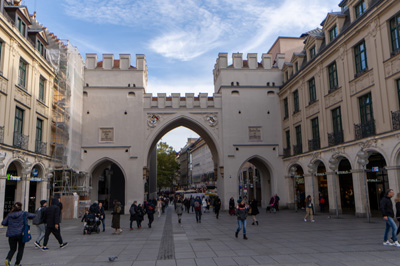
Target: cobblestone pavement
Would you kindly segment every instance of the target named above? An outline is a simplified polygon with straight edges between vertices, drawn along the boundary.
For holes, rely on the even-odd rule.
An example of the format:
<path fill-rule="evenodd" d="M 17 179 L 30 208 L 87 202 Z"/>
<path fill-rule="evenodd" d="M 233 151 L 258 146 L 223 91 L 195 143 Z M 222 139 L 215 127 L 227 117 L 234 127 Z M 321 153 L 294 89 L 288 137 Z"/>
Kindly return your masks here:
<path fill-rule="evenodd" d="M 236 218 L 222 212 L 218 221 L 212 213 L 203 214 L 202 223 L 196 223 L 194 214 L 183 213 L 182 224 L 179 223 L 171 205 L 168 210 L 171 214 L 165 213 L 160 218 L 156 217 L 151 229 L 147 229 L 147 216 L 143 224 L 143 228 L 129 231 L 129 215 L 121 216 L 122 234 L 113 236 L 110 226 L 110 214 L 107 218 L 106 232 L 98 234 L 82 235 L 82 223 L 78 220 L 64 220 L 61 227 L 62 237 L 70 244 L 61 250 L 52 235 L 48 245 L 50 249 L 47 253 L 34 248 L 33 243 L 36 236 L 36 228 L 32 227 L 33 240 L 26 245 L 22 265 L 113 265 L 192 266 L 259 265 L 364 265 L 399 265 L 400 248 L 383 246 L 384 221 L 379 218 L 373 218 L 370 224 L 364 219 L 343 215 L 340 219 L 328 218 L 328 215 L 317 215 L 315 223 L 303 222 L 304 211 L 284 210 L 275 215 L 263 211 L 258 216 L 259 226 L 251 225 L 251 217 L 248 218 L 247 232 L 248 240 L 244 240 L 241 233 L 236 239 L 234 233 L 237 226 Z M 6 228 L 0 228 L 0 258 L 4 259 L 8 250 L 8 242 L 5 236 Z M 113 263 L 108 261 L 109 256 L 119 256 Z"/>

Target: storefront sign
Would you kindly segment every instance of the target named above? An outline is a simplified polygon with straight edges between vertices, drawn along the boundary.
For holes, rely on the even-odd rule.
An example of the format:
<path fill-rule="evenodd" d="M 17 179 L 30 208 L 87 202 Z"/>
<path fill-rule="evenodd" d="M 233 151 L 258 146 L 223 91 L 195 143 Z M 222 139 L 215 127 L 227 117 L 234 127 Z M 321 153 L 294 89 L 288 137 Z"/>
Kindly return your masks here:
<path fill-rule="evenodd" d="M 298 178 L 297 180 L 296 178 L 296 183 L 299 184 L 304 184 L 305 180 L 304 182 L 304 178 Z"/>
<path fill-rule="evenodd" d="M 367 182 L 372 183 L 382 183 L 382 180 L 378 179 L 368 179 Z"/>
<path fill-rule="evenodd" d="M 32 182 L 40 182 L 43 180 L 40 178 L 30 178 L 29 180 Z"/>
<path fill-rule="evenodd" d="M 12 176 L 11 174 L 7 174 L 7 180 L 12 181 L 20 181 L 21 179 L 21 177 L 17 176 Z"/>
<path fill-rule="evenodd" d="M 379 167 L 372 167 L 371 172 L 379 172 Z"/>
<path fill-rule="evenodd" d="M 315 176 L 326 176 L 326 173 L 316 173 Z"/>
<path fill-rule="evenodd" d="M 335 173 L 339 175 L 348 174 L 352 174 L 351 170 L 347 170 L 349 171 L 338 171 Z"/>
<path fill-rule="evenodd" d="M 39 173 L 39 170 L 36 168 L 35 167 L 32 171 L 32 173 L 31 173 L 33 177 L 37 177 Z"/>

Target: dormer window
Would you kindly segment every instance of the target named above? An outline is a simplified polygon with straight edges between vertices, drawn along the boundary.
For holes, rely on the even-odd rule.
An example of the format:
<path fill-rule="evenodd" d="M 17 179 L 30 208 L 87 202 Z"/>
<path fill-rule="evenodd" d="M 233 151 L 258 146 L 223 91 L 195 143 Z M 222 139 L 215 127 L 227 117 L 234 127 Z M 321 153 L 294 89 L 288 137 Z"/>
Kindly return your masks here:
<path fill-rule="evenodd" d="M 25 36 L 26 26 L 26 25 L 21 18 L 18 17 L 18 29 L 21 34 L 21 35 Z"/>
<path fill-rule="evenodd" d="M 314 45 L 313 47 L 309 49 L 310 55 L 310 59 L 313 59 L 316 55 L 316 46 Z"/>
<path fill-rule="evenodd" d="M 295 65 L 295 71 L 297 74 L 298 70 L 298 62 L 296 62 Z"/>
<path fill-rule="evenodd" d="M 364 15 L 365 9 L 365 2 L 366 1 L 362 0 L 356 5 L 355 6 L 355 13 L 356 19 L 360 17 L 363 13 Z"/>
<path fill-rule="evenodd" d="M 336 40 L 337 34 L 337 27 L 336 25 L 332 27 L 329 31 L 329 37 L 331 43 L 335 38 Z"/>
<path fill-rule="evenodd" d="M 42 56 L 44 52 L 44 46 L 38 39 L 37 42 L 37 49 Z"/>
<path fill-rule="evenodd" d="M 287 70 L 285 73 L 286 77 L 286 81 L 290 80 L 289 79 L 289 72 Z"/>

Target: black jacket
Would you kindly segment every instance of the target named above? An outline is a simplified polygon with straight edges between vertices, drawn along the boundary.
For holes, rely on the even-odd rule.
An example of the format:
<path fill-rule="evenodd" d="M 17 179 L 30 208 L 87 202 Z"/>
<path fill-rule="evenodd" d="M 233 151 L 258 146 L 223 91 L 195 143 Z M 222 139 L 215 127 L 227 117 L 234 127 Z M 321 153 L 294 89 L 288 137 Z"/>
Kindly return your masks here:
<path fill-rule="evenodd" d="M 54 198 L 52 200 L 51 206 L 47 208 L 44 212 L 44 223 L 46 223 L 48 228 L 55 228 L 55 225 L 60 223 L 60 217 L 61 211 L 59 206 L 59 202 L 58 199 Z"/>
<path fill-rule="evenodd" d="M 380 210 L 382 214 L 382 216 L 394 217 L 393 207 L 392 202 L 390 197 L 385 196 L 381 199 L 380 204 Z"/>
<path fill-rule="evenodd" d="M 396 217 L 399 218 L 400 218 L 400 202 L 397 202 L 395 206 L 396 206 Z"/>

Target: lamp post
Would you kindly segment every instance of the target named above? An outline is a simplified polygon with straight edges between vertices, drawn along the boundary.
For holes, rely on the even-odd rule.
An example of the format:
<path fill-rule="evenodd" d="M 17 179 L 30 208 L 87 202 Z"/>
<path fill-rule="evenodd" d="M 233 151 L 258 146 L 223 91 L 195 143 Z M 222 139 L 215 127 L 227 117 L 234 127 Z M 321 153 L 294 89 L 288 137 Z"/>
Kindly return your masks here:
<path fill-rule="evenodd" d="M 336 169 L 337 171 L 338 164 L 338 160 L 336 158 L 332 157 L 331 158 L 329 161 L 329 168 L 333 171 L 334 181 L 334 192 L 335 196 L 336 212 L 336 217 L 339 217 L 338 206 L 337 188 Z"/>
<path fill-rule="evenodd" d="M 296 188 L 296 177 L 297 167 L 293 166 L 290 169 L 290 174 L 293 179 L 293 183 L 294 199 L 294 204 L 295 212 L 297 212 L 297 205 Z"/>
<path fill-rule="evenodd" d="M 23 167 L 22 171 L 22 175 L 25 177 L 21 177 L 24 183 L 24 193 L 23 197 L 24 205 L 25 210 L 29 210 L 27 208 L 28 206 L 26 198 L 27 185 L 28 181 L 28 175 L 30 172 L 32 165 L 32 163 L 27 160 L 29 159 L 27 159 L 23 162 L 22 167 Z"/>
<path fill-rule="evenodd" d="M 311 161 L 308 165 L 308 172 L 310 173 L 312 180 L 312 188 L 313 200 L 315 204 L 315 196 L 314 181 L 314 175 L 316 170 L 316 166 Z M 314 203 L 313 206 L 313 211 L 315 214 L 315 205 Z"/>
<path fill-rule="evenodd" d="M 370 214 L 369 199 L 367 182 L 366 167 L 366 166 L 368 163 L 368 153 L 361 149 L 357 154 L 358 159 L 357 161 L 362 167 L 363 174 L 364 180 L 365 191 L 366 205 L 366 209 L 367 219 L 369 223 L 370 221 Z"/>

